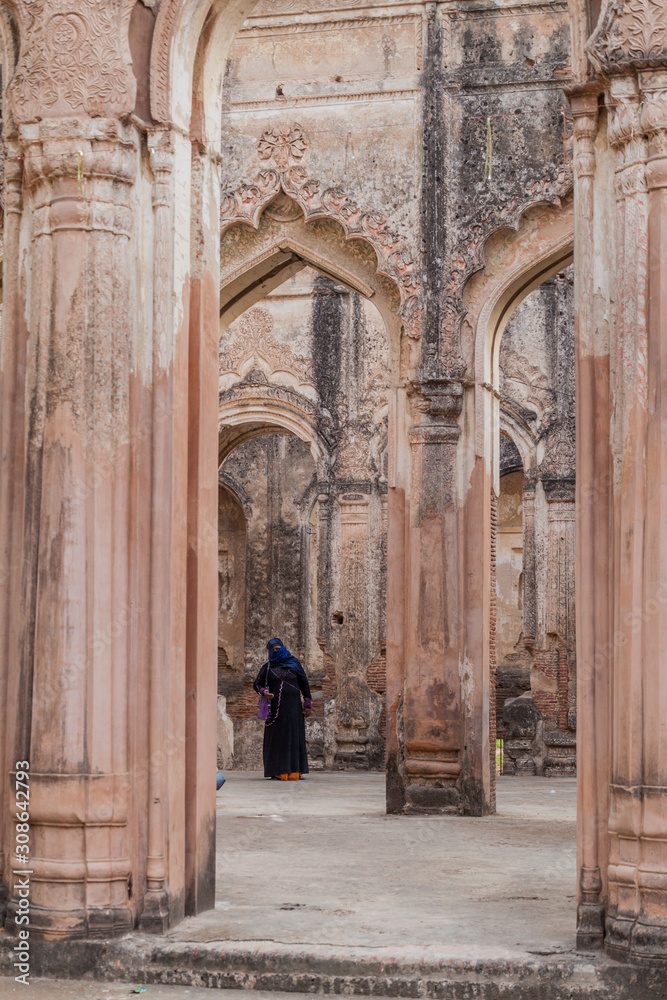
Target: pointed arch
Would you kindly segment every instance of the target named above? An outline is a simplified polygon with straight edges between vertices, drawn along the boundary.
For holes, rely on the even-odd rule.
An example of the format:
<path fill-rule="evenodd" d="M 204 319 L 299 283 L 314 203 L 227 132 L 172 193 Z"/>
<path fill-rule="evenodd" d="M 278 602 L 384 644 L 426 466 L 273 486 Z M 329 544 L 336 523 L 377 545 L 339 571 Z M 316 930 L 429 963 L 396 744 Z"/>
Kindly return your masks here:
<path fill-rule="evenodd" d="M 574 209 L 572 197 L 567 197 L 560 206 L 541 204 L 531 206 L 523 214 L 516 229 L 497 230 L 486 243 L 484 249 L 485 267 L 469 280 L 464 293 L 468 321 L 473 330 L 475 387 L 475 455 L 486 457 L 490 471 L 496 456 L 491 437 L 491 426 L 498 423 L 498 358 L 502 334 L 513 312 L 528 294 L 555 274 L 572 263 L 574 250 Z"/>
<path fill-rule="evenodd" d="M 244 263 L 222 278 L 220 289 L 220 315 L 223 326 L 227 325 L 285 281 L 307 266 L 311 266 L 327 276 L 370 299 L 376 291 L 365 281 L 351 270 L 323 256 L 311 247 L 294 238 L 286 237 L 272 244 L 249 261 Z"/>
<path fill-rule="evenodd" d="M 242 223 L 258 230 L 262 214 L 281 192 L 297 204 L 301 210 L 305 221 L 310 222 L 319 219 L 330 219 L 341 225 L 347 241 L 362 240 L 372 248 L 377 261 L 376 273 L 391 280 L 398 290 L 400 301 L 400 314 L 407 336 L 421 337 L 422 307 L 421 298 L 422 286 L 417 266 L 407 239 L 400 234 L 391 230 L 385 216 L 360 207 L 341 187 L 326 187 L 316 178 L 308 177 L 305 170 L 299 166 L 280 171 L 271 169 L 260 171 L 254 182 L 242 185 L 234 191 L 223 192 L 221 199 L 221 234 L 235 224 Z"/>

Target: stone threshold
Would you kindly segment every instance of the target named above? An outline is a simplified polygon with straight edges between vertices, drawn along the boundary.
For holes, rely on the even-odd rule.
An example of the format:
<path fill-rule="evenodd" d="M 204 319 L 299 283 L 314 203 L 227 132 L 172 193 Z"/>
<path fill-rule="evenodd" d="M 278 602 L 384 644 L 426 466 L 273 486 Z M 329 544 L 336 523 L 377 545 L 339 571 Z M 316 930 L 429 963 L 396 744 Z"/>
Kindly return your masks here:
<path fill-rule="evenodd" d="M 595 1000 L 667 1000 L 667 977 L 664 969 L 621 965 L 601 955 L 565 954 L 509 958 L 454 957 L 433 951 L 410 948 L 344 948 L 326 945 L 306 946 L 271 942 L 193 943 L 135 934 L 118 939 L 59 942 L 36 942 L 31 945 L 31 974 L 35 976 L 90 979 L 107 982 L 124 982 L 289 993 L 439 1000 L 575 1000 L 586 997 Z M 0 975 L 12 975 L 12 939 L 0 934 Z"/>

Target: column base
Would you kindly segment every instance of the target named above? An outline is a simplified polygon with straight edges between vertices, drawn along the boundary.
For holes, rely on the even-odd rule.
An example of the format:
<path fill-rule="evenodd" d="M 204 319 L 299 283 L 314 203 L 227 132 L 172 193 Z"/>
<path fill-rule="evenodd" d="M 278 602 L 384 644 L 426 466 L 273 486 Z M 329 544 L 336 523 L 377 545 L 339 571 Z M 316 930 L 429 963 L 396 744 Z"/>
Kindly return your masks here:
<path fill-rule="evenodd" d="M 603 904 L 583 902 L 578 906 L 577 917 L 576 944 L 577 950 L 600 950 L 604 948 L 605 930 L 605 913 Z"/>
<path fill-rule="evenodd" d="M 641 918 L 610 916 L 606 922 L 605 952 L 613 959 L 627 963 L 667 966 L 667 924 L 659 924 L 642 922 Z"/>
<path fill-rule="evenodd" d="M 426 815 L 430 814 L 461 815 L 461 799 L 459 791 L 455 784 L 413 783 L 407 785 L 405 792 L 405 802 L 402 812 L 407 815 L 414 814 Z"/>
<path fill-rule="evenodd" d="M 124 906 L 87 909 L 82 908 L 67 910 L 49 909 L 31 904 L 30 909 L 30 934 L 32 939 L 47 941 L 61 941 L 83 939 L 97 939 L 119 937 L 133 930 L 134 924 L 133 914 L 129 908 Z M 5 930 L 8 935 L 16 935 L 21 927 L 16 923 L 17 905 L 13 900 L 8 903 L 5 925 Z"/>
<path fill-rule="evenodd" d="M 162 890 L 147 890 L 144 900 L 144 907 L 139 922 L 139 928 L 141 932 L 151 934 L 163 934 L 169 929 L 169 910 L 166 890 Z"/>
<path fill-rule="evenodd" d="M 386 810 L 387 814 L 402 814 L 405 804 L 405 786 L 397 765 L 395 752 L 391 752 L 387 755 L 386 768 Z"/>

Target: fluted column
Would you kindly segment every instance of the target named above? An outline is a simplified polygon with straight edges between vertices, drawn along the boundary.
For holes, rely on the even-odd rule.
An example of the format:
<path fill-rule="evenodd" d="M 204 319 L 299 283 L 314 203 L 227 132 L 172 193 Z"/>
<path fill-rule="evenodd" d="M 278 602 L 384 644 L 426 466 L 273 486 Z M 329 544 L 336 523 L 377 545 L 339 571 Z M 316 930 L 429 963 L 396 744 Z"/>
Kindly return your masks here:
<path fill-rule="evenodd" d="M 217 647 L 218 426 L 217 422 L 218 400 L 219 287 L 220 281 L 219 237 L 220 183 L 217 154 L 199 142 L 192 147 L 192 194 L 191 199 L 192 239 L 190 252 L 188 382 L 187 608 L 186 615 L 186 714 L 185 781 L 186 785 L 185 842 L 186 916 L 215 905 L 215 790 L 213 782 L 208 782 L 208 763 L 217 741 Z"/>
<path fill-rule="evenodd" d="M 132 232 L 133 222 L 132 192 L 138 168 L 138 143 L 134 128 L 109 119 L 82 119 L 22 125 L 18 136 L 24 158 L 30 222 L 25 273 L 27 341 L 24 379 L 26 407 L 24 535 L 22 573 L 13 583 L 10 613 L 20 628 L 9 660 L 16 665 L 15 703 L 21 706 L 9 759 L 30 761 L 31 797 L 31 929 L 47 937 L 113 934 L 133 926 L 128 833 L 129 788 L 127 711 L 128 697 L 128 610 L 131 422 L 130 400 L 134 339 Z"/>
<path fill-rule="evenodd" d="M 644 960 L 667 955 L 667 740 L 664 721 L 667 714 L 665 675 L 667 578 L 667 351 L 664 344 L 667 312 L 667 71 L 612 79 L 611 95 L 614 106 L 609 132 L 617 151 L 618 232 L 618 315 L 614 463 L 615 544 L 616 548 L 613 695 L 613 743 L 609 825 L 609 901 L 606 947 L 615 956 Z"/>
<path fill-rule="evenodd" d="M 140 920 L 141 930 L 160 934 L 168 927 L 166 817 L 168 772 L 165 749 L 169 723 L 169 687 L 164 682 L 164 669 L 171 659 L 171 650 L 181 637 L 173 634 L 172 606 L 172 589 L 161 586 L 174 575 L 178 578 L 169 526 L 174 513 L 178 514 L 178 500 L 173 487 L 174 466 L 171 435 L 173 430 L 170 419 L 178 402 L 170 372 L 172 329 L 169 301 L 173 279 L 172 262 L 172 243 L 175 151 L 173 137 L 166 129 L 149 134 L 148 143 L 153 180 L 153 336 L 152 349 L 153 387 L 150 412 L 146 414 L 152 426 L 152 447 L 148 456 L 151 468 L 150 543 L 150 642 L 148 684 L 148 755 L 146 892 Z M 187 417 L 181 412 L 181 426 Z"/>

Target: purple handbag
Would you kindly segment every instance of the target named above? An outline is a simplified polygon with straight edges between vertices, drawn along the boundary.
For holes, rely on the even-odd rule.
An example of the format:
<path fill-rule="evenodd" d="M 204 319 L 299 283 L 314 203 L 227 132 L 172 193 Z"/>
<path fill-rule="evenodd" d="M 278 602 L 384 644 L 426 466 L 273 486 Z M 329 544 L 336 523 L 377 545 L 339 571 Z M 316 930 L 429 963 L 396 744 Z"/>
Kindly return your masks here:
<path fill-rule="evenodd" d="M 270 713 L 270 700 L 262 693 L 259 699 L 257 717 L 261 720 L 265 722 L 268 720 Z"/>

